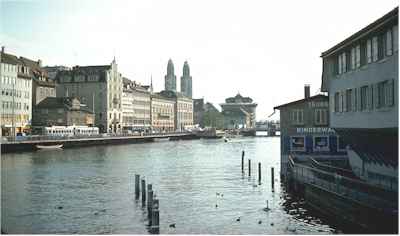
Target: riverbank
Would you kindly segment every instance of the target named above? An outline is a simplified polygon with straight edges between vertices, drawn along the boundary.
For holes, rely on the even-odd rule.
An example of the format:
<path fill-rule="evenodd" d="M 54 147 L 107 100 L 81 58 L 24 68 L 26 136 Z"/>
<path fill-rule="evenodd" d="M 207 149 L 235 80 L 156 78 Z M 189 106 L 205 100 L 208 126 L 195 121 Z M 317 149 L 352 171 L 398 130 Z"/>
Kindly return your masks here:
<path fill-rule="evenodd" d="M 88 146 L 109 145 L 123 144 L 152 142 L 158 138 L 167 138 L 172 141 L 173 140 L 186 140 L 199 139 L 200 137 L 190 133 L 174 133 L 170 134 L 161 134 L 141 136 L 119 136 L 97 137 L 74 138 L 60 139 L 34 140 L 24 140 L 1 143 L 1 153 L 9 153 L 20 152 L 33 151 L 37 150 L 37 145 L 57 145 L 62 144 L 64 148 L 68 148 Z"/>

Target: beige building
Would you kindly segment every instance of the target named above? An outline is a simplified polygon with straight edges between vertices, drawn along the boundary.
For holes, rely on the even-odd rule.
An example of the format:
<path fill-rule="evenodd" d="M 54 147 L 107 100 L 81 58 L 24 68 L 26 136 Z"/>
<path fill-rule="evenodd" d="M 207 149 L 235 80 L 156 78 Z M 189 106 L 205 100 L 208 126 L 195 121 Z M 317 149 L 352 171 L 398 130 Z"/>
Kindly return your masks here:
<path fill-rule="evenodd" d="M 57 86 L 57 95 L 61 97 L 77 97 L 82 103 L 87 104 L 88 108 L 92 110 L 95 114 L 95 126 L 99 128 L 100 132 L 105 133 L 118 133 L 122 132 L 122 92 L 123 88 L 122 77 L 118 70 L 115 58 L 110 65 L 86 66 L 83 67 L 77 66 L 68 71 L 59 71 L 56 78 Z"/>
<path fill-rule="evenodd" d="M 151 95 L 151 112 L 152 130 L 155 132 L 173 132 L 175 129 L 175 105 L 176 103 L 174 99 L 166 97 L 158 93 Z"/>
<path fill-rule="evenodd" d="M 173 91 L 165 91 L 165 90 L 159 93 L 163 96 L 174 100 L 175 102 L 174 113 L 175 118 L 174 121 L 174 125 L 175 131 L 179 131 L 177 132 L 183 131 L 192 127 L 193 127 L 193 101 L 191 98 L 187 97 L 181 93 Z"/>
<path fill-rule="evenodd" d="M 122 106 L 122 122 L 123 130 L 127 132 L 130 131 L 150 131 L 151 125 L 151 109 L 150 111 L 151 103 L 151 95 L 149 90 L 149 86 L 144 86 L 137 83 L 126 78 L 123 78 L 123 83 Z"/>

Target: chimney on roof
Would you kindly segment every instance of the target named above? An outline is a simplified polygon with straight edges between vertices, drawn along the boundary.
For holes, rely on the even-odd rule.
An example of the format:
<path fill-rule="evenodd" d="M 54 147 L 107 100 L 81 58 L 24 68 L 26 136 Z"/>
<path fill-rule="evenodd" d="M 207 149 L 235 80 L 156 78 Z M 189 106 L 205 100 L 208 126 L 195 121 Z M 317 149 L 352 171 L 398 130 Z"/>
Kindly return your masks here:
<path fill-rule="evenodd" d="M 309 84 L 305 84 L 304 87 L 305 100 L 306 98 L 307 100 L 310 96 L 310 85 Z"/>
<path fill-rule="evenodd" d="M 42 62 L 39 58 L 38 63 L 39 67 L 42 67 Z"/>
<path fill-rule="evenodd" d="M 5 47 L 3 45 L 1 48 L 1 52 L 4 53 L 4 51 Z"/>

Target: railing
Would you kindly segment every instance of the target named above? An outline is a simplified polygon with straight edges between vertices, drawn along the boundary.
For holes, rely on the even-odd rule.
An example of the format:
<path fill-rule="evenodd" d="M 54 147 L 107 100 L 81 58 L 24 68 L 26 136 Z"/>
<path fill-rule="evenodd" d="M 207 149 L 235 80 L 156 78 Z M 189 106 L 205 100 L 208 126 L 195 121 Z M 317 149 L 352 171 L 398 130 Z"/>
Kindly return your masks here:
<path fill-rule="evenodd" d="M 386 209 L 390 210 L 397 209 L 397 193 L 387 191 L 378 187 L 366 183 L 359 180 L 353 179 L 330 172 L 294 162 L 291 156 L 289 156 L 288 169 L 294 179 L 302 183 L 311 185 L 318 188 L 322 189 L 352 200 L 364 205 L 381 209 Z"/>

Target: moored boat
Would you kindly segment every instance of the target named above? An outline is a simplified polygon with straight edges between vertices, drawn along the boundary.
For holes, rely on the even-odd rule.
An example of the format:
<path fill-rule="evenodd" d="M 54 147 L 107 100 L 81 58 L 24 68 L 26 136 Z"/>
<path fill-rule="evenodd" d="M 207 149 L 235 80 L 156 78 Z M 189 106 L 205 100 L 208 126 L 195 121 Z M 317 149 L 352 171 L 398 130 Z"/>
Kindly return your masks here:
<path fill-rule="evenodd" d="M 38 149 L 43 149 L 41 150 L 46 149 L 44 150 L 53 149 L 61 149 L 63 148 L 63 144 L 60 144 L 56 145 L 36 145 L 37 150 Z"/>

